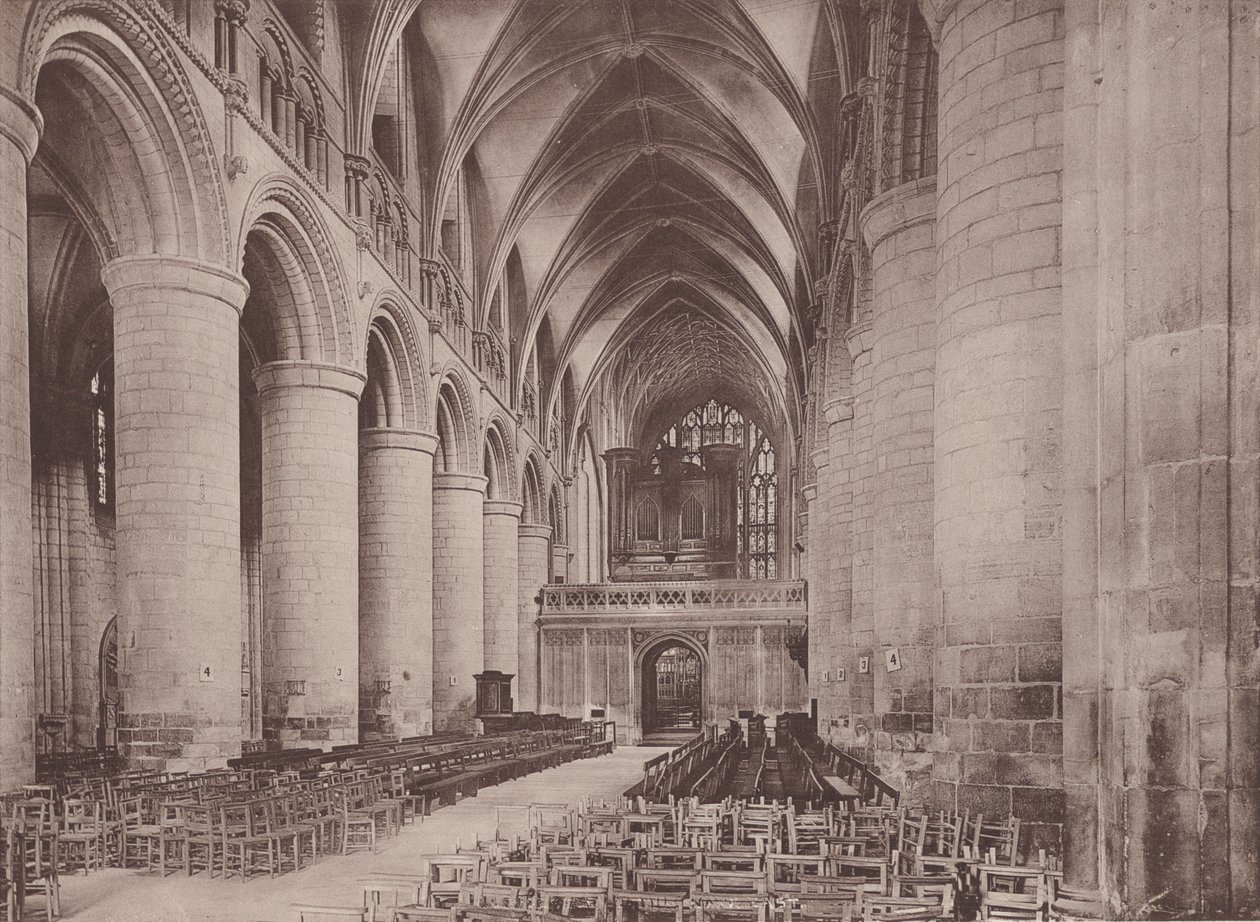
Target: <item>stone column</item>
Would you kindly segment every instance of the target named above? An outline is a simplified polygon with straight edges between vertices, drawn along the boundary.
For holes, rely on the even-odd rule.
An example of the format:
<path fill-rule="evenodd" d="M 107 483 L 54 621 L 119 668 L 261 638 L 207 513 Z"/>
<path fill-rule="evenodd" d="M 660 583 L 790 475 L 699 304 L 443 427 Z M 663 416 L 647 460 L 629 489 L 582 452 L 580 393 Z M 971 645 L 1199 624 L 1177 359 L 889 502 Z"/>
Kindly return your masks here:
<path fill-rule="evenodd" d="M 392 737 L 426 735 L 432 732 L 433 596 L 432 565 L 432 480 L 436 435 L 401 429 L 379 428 L 359 431 L 359 627 L 360 736 Z"/>
<path fill-rule="evenodd" d="M 31 493 L 31 425 L 29 381 L 27 234 L 27 171 L 43 128 L 40 113 L 6 89 L 0 87 L 0 261 L 9 280 L 0 287 L 0 423 L 0 786 L 7 791 L 34 780 L 34 691 Z"/>
<path fill-rule="evenodd" d="M 358 441 L 357 404 L 365 379 L 358 372 L 314 361 L 277 361 L 255 369 L 262 427 L 262 528 L 264 736 L 289 746 L 332 745 L 356 742 L 358 733 Z"/>
<path fill-rule="evenodd" d="M 871 255 L 872 285 L 871 369 L 873 476 L 872 552 L 874 637 L 876 650 L 874 697 L 877 761 L 884 761 L 892 782 L 913 798 L 928 791 L 915 791 L 916 784 L 926 785 L 930 760 L 924 735 L 932 732 L 932 678 L 935 614 L 933 599 L 933 393 L 936 338 L 935 317 L 935 178 L 927 178 L 903 184 L 874 198 L 861 213 L 861 226 Z M 888 656 L 895 656 L 896 669 L 890 670 Z"/>
<path fill-rule="evenodd" d="M 518 536 L 522 507 L 521 503 L 502 500 L 486 500 L 483 505 L 484 653 L 484 668 L 518 675 L 518 607 L 519 603 Z"/>
<path fill-rule="evenodd" d="M 483 518 L 482 509 L 487 483 L 485 476 L 452 472 L 436 472 L 433 479 L 433 711 L 435 732 L 471 731 L 475 705 L 475 684 L 472 676 L 484 669 L 484 624 Z"/>
<path fill-rule="evenodd" d="M 1061 659 L 1061 455 L 1063 382 L 1060 271 L 1063 15 L 1060 3 L 1016 4 L 1001 0 L 965 0 L 949 4 L 941 21 L 935 423 L 935 552 L 941 608 L 936 676 L 934 792 L 941 805 L 989 813 L 1014 813 L 1024 820 L 1026 848 L 1057 847 L 1063 806 L 1060 703 Z"/>
<path fill-rule="evenodd" d="M 243 279 L 223 268 L 179 256 L 120 257 L 105 266 L 101 275 L 113 308 L 115 387 L 115 478 L 120 708 L 119 748 L 127 759 L 142 765 L 193 768 L 220 765 L 240 751 L 240 605 L 239 318 L 249 287 Z"/>
<path fill-rule="evenodd" d="M 539 595 L 549 579 L 548 557 L 550 553 L 551 529 L 547 524 L 521 523 L 518 528 L 518 651 L 517 710 L 539 710 L 538 641 L 537 621 L 540 613 Z"/>

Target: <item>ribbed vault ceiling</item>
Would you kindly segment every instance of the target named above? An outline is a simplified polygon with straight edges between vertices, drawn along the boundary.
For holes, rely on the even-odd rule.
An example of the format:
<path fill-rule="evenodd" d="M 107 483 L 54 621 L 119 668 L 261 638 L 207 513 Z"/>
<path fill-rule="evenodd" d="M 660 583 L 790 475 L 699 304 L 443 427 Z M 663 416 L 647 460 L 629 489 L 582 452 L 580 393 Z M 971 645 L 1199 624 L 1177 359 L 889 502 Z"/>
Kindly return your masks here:
<path fill-rule="evenodd" d="M 838 0 L 423 0 L 402 33 L 418 58 L 424 97 L 421 154 L 427 190 L 427 240 L 438 240 L 446 202 L 462 167 L 473 206 L 475 298 L 486 306 L 509 268 L 514 292 L 510 333 L 519 360 L 532 345 L 545 322 L 556 352 L 557 382 L 568 369 L 576 393 L 627 402 L 615 414 L 629 427 L 642 427 L 673 404 L 710 396 L 755 403 L 754 412 L 779 416 L 777 427 L 791 432 L 803 382 L 800 357 L 806 350 L 805 314 L 819 269 L 815 233 L 834 205 L 840 100 L 852 88 L 854 63 L 846 45 L 845 17 L 855 12 Z M 397 8 L 367 29 L 350 37 L 367 47 L 398 24 Z M 558 384 L 545 381 L 544 401 L 555 401 Z M 374 79 L 370 69 L 360 79 L 368 87 Z"/>

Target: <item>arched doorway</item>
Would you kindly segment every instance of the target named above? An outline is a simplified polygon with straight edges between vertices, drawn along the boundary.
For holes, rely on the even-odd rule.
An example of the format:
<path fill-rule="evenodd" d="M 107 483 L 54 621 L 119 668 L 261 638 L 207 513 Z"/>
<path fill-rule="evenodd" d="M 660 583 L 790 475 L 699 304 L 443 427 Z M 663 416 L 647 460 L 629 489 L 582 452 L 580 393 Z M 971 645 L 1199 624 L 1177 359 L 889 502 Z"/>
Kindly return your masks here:
<path fill-rule="evenodd" d="M 116 749 L 117 741 L 118 707 L 119 699 L 117 625 L 116 618 L 110 620 L 104 631 L 99 650 L 99 716 L 97 734 L 97 749 Z"/>
<path fill-rule="evenodd" d="M 645 733 L 665 731 L 699 729 L 703 718 L 703 662 L 698 652 L 690 646 L 676 641 L 664 642 L 646 656 L 643 662 L 641 722 Z"/>

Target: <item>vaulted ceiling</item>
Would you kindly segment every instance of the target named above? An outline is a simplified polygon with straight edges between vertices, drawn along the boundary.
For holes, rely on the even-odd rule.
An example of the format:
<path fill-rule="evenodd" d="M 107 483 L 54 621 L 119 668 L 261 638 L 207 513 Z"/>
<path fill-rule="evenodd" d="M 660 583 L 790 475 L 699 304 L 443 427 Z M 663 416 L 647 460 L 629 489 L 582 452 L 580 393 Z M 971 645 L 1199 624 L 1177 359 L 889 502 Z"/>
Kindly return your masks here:
<path fill-rule="evenodd" d="M 801 398 L 808 331 L 804 319 L 819 271 L 817 227 L 831 216 L 837 194 L 840 99 L 853 89 L 859 66 L 849 26 L 857 4 L 839 0 L 423 0 L 401 33 L 416 59 L 423 100 L 420 152 L 428 206 L 426 238 L 437 241 L 448 197 L 463 169 L 473 216 L 472 288 L 484 311 L 509 267 L 514 292 L 509 326 L 519 370 L 544 323 L 556 353 L 557 383 L 567 370 L 583 406 L 568 409 L 575 424 L 591 396 L 619 401 L 620 437 L 631 438 L 676 403 L 682 408 L 711 396 L 741 402 L 770 428 L 791 435 Z M 560 386 L 553 382 L 542 397 L 553 404 Z"/>

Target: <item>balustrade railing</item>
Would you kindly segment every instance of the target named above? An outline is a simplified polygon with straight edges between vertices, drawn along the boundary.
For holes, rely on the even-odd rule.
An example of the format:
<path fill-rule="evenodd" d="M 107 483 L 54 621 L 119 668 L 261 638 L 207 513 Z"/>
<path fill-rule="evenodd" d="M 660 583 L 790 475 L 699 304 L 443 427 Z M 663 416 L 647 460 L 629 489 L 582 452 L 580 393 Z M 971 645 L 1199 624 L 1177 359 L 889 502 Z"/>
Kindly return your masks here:
<path fill-rule="evenodd" d="M 805 581 L 772 581 L 721 580 L 691 583 L 625 583 L 547 586 L 543 590 L 542 611 L 543 615 L 594 612 L 676 611 L 733 609 L 742 610 L 806 611 L 807 595 Z"/>

